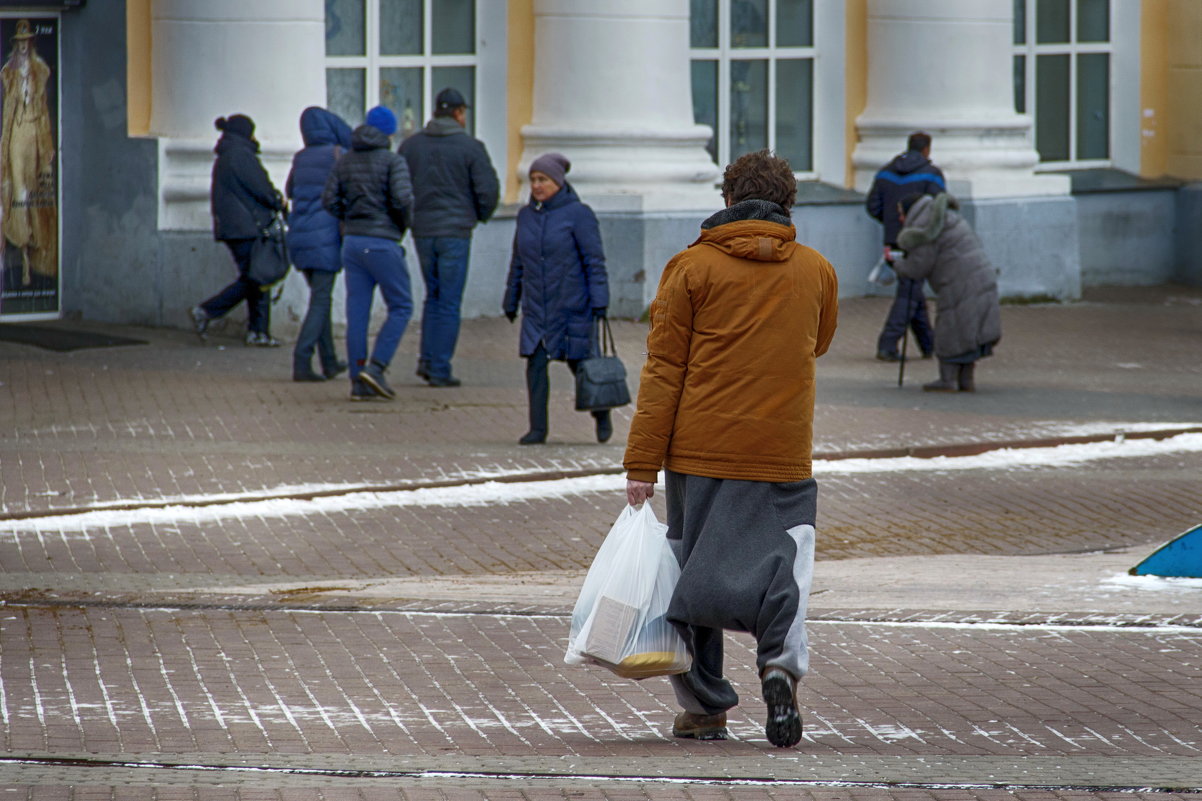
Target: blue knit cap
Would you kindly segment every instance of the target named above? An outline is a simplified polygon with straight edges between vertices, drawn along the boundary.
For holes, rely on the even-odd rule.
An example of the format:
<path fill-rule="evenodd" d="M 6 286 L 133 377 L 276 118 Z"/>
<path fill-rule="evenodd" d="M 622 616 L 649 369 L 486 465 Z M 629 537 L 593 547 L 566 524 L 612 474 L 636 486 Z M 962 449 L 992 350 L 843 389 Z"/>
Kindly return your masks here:
<path fill-rule="evenodd" d="M 393 135 L 397 129 L 397 119 L 394 113 L 387 107 L 380 105 L 369 110 L 366 115 L 365 119 L 365 123 L 378 129 L 387 136 Z"/>

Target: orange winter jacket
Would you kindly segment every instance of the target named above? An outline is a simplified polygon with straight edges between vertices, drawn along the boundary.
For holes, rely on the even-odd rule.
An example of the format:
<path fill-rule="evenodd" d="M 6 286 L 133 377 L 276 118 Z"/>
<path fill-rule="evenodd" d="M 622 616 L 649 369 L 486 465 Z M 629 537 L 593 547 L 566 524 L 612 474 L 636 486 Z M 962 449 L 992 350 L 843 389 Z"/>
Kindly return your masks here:
<path fill-rule="evenodd" d="M 815 361 L 829 347 L 837 322 L 837 278 L 831 265 L 820 253 L 795 241 L 795 227 L 765 220 L 738 220 L 703 230 L 697 241 L 666 264 L 651 310 L 651 325 L 637 403 L 624 460 L 629 479 L 654 482 L 661 468 L 698 476 L 772 482 L 796 481 L 811 477 L 812 426 L 815 395 Z"/>

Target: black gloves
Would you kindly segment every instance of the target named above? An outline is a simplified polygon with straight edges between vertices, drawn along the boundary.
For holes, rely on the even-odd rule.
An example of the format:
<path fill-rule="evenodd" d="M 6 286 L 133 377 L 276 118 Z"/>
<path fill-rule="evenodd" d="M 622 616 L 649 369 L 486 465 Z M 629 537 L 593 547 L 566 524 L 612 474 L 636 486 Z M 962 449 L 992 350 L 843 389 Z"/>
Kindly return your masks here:
<path fill-rule="evenodd" d="M 505 317 L 512 323 L 516 321 L 517 315 L 517 311 L 505 310 L 504 313 Z"/>
<path fill-rule="evenodd" d="M 592 310 L 592 315 L 593 319 L 597 320 L 605 318 L 607 314 L 607 307 L 593 307 Z"/>

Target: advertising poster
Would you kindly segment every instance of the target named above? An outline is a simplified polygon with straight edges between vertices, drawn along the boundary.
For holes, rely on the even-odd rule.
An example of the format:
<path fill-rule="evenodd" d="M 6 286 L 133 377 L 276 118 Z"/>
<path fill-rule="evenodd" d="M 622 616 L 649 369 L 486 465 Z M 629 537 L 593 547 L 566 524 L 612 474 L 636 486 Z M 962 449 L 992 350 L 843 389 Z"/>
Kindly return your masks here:
<path fill-rule="evenodd" d="M 58 17 L 0 16 L 0 220 L 0 258 L 3 280 L 0 290 L 0 316 L 27 315 L 56 315 L 60 309 L 58 112 L 59 22 Z"/>

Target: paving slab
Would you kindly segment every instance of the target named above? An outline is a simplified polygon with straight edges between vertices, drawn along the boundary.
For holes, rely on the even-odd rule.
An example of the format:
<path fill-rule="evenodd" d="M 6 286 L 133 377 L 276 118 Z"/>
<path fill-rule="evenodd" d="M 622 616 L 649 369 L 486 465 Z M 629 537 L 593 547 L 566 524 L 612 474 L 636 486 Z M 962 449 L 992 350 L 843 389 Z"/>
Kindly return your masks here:
<path fill-rule="evenodd" d="M 1124 570 L 1157 544 L 1202 520 L 1202 453 L 1183 438 L 1202 428 L 1202 290 L 1166 287 L 1094 292 L 1085 303 L 1004 307 L 1004 343 L 982 366 L 976 394 L 922 394 L 934 363 L 913 361 L 899 389 L 896 367 L 871 358 L 887 299 L 846 300 L 833 350 L 820 361 L 816 440 L 821 495 L 816 583 L 811 603 L 812 669 L 802 688 L 807 735 L 798 750 L 774 750 L 764 741 L 750 639 L 728 636 L 728 670 L 742 697 L 725 743 L 694 743 L 664 736 L 677 707 L 665 681 L 630 682 L 562 663 L 570 608 L 583 572 L 621 505 L 619 463 L 631 410 L 619 410 L 614 441 L 593 443 L 590 418 L 573 413 L 567 369 L 553 370 L 552 444 L 524 450 L 525 395 L 515 329 L 500 319 L 466 322 L 458 365 L 465 387 L 433 391 L 408 374 L 415 357 L 411 330 L 392 371 L 398 402 L 350 404 L 343 382 L 305 386 L 288 381 L 286 350 L 248 349 L 219 337 L 203 348 L 183 332 L 134 330 L 149 345 L 59 353 L 0 343 L 0 791 L 17 798 L 616 798 L 1167 798 L 1202 793 L 1202 589 L 1194 583 L 1125 577 Z M 627 321 L 614 327 L 633 374 L 646 327 Z M 1016 446 L 1026 455 L 990 465 L 963 455 Z M 1083 459 L 1051 458 L 1056 444 L 1095 442 Z M 1163 438 L 1163 450 L 1132 450 L 1142 436 Z M 132 329 L 85 323 L 120 335 Z"/>

